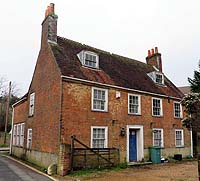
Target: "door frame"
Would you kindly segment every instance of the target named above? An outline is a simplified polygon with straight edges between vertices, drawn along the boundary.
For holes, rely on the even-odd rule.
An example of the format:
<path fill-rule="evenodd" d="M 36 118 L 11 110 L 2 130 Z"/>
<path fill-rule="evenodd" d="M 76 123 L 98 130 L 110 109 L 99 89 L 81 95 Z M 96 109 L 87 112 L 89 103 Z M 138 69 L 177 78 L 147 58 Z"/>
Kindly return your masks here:
<path fill-rule="evenodd" d="M 142 161 L 142 160 L 144 157 L 144 145 L 143 130 L 143 125 L 127 125 L 127 132 L 126 130 L 127 136 L 127 162 L 129 162 L 129 133 L 130 129 L 132 129 L 136 130 L 136 134 L 137 150 L 137 161 Z"/>

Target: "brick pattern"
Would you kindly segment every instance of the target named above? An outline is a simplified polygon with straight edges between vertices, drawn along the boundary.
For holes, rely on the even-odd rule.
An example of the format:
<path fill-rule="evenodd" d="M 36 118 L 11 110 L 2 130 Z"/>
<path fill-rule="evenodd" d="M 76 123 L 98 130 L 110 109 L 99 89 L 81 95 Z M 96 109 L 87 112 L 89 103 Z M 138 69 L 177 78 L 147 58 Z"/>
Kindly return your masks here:
<path fill-rule="evenodd" d="M 131 92 L 121 91 L 121 97 L 117 99 L 116 96 L 116 90 L 110 88 L 108 91 L 108 101 L 109 103 L 108 108 L 108 112 L 101 112 L 91 111 L 91 85 L 85 85 L 76 83 L 64 82 L 63 85 L 63 100 L 62 111 L 63 129 L 63 134 L 62 139 L 63 143 L 70 143 L 70 135 L 77 135 L 75 136 L 90 147 L 91 135 L 91 126 L 108 126 L 108 146 L 120 148 L 120 151 L 126 151 L 126 136 L 122 137 L 120 135 L 120 128 L 124 127 L 126 129 L 127 125 L 144 125 L 144 148 L 148 148 L 149 146 L 153 144 L 153 135 L 152 128 L 163 128 L 164 132 L 164 148 L 175 148 L 175 129 L 184 129 L 184 137 L 185 147 L 190 147 L 190 134 L 187 129 L 183 128 L 181 124 L 181 119 L 175 119 L 174 116 L 173 100 L 171 99 L 169 100 L 165 98 L 162 99 L 163 105 L 163 117 L 153 117 L 151 109 L 152 109 L 152 96 L 146 95 L 141 95 L 141 116 L 128 115 L 128 93 Z"/>
<path fill-rule="evenodd" d="M 60 146 L 59 153 L 58 171 L 58 174 L 63 175 L 61 176 L 67 175 L 70 171 L 70 145 L 65 144 L 61 144 Z"/>
<path fill-rule="evenodd" d="M 33 128 L 32 149 L 42 151 L 42 152 L 57 153 L 58 149 L 59 141 L 59 132 L 60 112 L 61 98 L 60 74 L 58 70 L 49 46 L 46 46 L 41 49 L 37 62 L 36 66 L 31 85 L 29 90 L 28 97 L 28 104 L 30 100 L 30 94 L 35 91 L 35 104 L 34 115 L 31 117 L 29 117 L 26 123 L 28 128 Z"/>

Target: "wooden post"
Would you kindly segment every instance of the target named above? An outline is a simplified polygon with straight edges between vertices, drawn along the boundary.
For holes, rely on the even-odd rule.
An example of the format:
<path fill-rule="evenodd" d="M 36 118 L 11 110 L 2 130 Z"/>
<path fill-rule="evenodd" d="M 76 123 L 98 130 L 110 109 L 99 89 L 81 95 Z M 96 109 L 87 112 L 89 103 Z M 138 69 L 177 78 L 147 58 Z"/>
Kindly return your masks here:
<path fill-rule="evenodd" d="M 9 91 L 7 101 L 6 114 L 5 125 L 4 140 L 4 144 L 6 144 L 6 140 L 7 128 L 9 116 L 9 106 L 10 102 L 11 90 L 11 82 L 9 82 Z"/>
<path fill-rule="evenodd" d="M 87 149 L 85 149 L 84 152 L 84 162 L 85 164 L 84 165 L 86 170 L 87 166 L 87 157 L 86 159 L 87 153 Z"/>
<path fill-rule="evenodd" d="M 73 171 L 74 163 L 73 164 L 74 160 L 73 162 L 74 152 L 74 140 L 75 136 L 71 136 L 71 145 L 70 158 L 71 161 L 70 170 Z"/>

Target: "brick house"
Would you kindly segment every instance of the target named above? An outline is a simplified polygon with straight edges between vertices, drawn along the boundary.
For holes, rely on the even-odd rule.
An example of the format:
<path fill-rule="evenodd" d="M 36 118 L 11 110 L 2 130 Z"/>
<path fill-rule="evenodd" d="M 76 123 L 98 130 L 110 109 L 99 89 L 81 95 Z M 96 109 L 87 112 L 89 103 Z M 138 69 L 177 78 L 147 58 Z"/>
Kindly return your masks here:
<path fill-rule="evenodd" d="M 83 142 L 90 147 L 96 148 L 107 147 L 115 147 L 120 149 L 120 162 L 129 162 L 147 160 L 149 159 L 149 146 L 162 146 L 162 156 L 172 156 L 178 153 L 184 156 L 189 155 L 191 151 L 190 138 L 190 132 L 181 126 L 181 121 L 183 117 L 183 113 L 180 101 L 183 95 L 177 88 L 163 73 L 161 55 L 156 48 L 148 51 L 148 55 L 145 63 L 135 60 L 114 54 L 64 38 L 57 36 L 57 17 L 54 12 L 54 4 L 50 4 L 46 11 L 45 19 L 42 24 L 42 32 L 41 47 L 32 80 L 27 94 L 18 102 L 13 105 L 13 125 L 11 153 L 19 157 L 23 157 L 36 164 L 46 167 L 52 163 L 58 163 L 60 174 L 64 175 L 68 170 L 70 161 L 68 156 L 62 157 L 63 153 L 62 144 L 70 144 L 70 136 L 74 135 Z"/>

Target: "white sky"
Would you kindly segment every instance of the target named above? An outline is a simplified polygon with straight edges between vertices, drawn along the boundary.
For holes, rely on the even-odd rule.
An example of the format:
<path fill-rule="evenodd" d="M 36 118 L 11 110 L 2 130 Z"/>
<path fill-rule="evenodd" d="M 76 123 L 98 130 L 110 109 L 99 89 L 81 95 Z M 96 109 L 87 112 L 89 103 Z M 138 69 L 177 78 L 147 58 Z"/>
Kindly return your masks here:
<path fill-rule="evenodd" d="M 104 0 L 99 1 L 95 0 L 67 0 L 63 1 L 59 0 L 33 0 L 35 1 L 21 0 L 15 1 L 11 0 L 1 1 L 0 10 L 0 76 L 5 76 L 8 80 L 15 81 L 21 89 L 21 95 L 27 92 L 32 76 L 39 51 L 40 46 L 41 28 L 41 24 L 44 18 L 46 8 L 49 3 L 55 3 L 55 11 L 58 16 L 58 35 L 114 53 L 136 59 L 144 62 L 147 55 L 147 50 L 158 46 L 159 51 L 162 55 L 163 68 L 164 72 L 173 83 L 178 86 L 188 85 L 187 77 L 193 77 L 193 71 L 198 69 L 198 62 L 200 58 L 200 1 L 198 0 Z"/>

